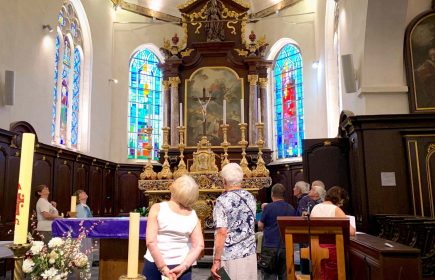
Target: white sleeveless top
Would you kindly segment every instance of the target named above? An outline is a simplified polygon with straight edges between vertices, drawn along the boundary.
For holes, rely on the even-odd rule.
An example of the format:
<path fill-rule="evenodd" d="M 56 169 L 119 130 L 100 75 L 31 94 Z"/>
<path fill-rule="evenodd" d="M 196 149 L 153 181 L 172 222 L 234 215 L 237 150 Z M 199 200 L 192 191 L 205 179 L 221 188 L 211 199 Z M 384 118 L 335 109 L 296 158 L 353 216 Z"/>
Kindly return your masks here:
<path fill-rule="evenodd" d="M 325 203 L 321 203 L 314 206 L 311 212 L 311 217 L 335 217 L 335 211 L 337 207 L 336 205 L 332 204 Z"/>
<path fill-rule="evenodd" d="M 190 236 L 199 221 L 195 211 L 193 209 L 190 215 L 186 216 L 178 214 L 171 210 L 167 202 L 162 202 L 160 205 L 160 209 L 157 218 L 158 223 L 157 246 L 164 260 L 166 265 L 174 265 L 182 263 L 190 250 L 191 246 L 192 246 Z M 150 262 L 154 262 L 153 257 L 148 249 L 144 257 Z"/>

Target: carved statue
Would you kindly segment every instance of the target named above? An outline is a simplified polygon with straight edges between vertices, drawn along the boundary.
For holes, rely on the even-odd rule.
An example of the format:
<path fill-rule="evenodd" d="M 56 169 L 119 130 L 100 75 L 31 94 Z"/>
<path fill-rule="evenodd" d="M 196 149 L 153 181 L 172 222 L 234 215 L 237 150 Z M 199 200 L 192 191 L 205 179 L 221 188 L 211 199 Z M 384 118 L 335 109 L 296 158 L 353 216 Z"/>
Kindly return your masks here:
<path fill-rule="evenodd" d="M 205 29 L 207 37 L 207 41 L 224 41 L 225 37 L 223 26 L 222 18 L 222 14 L 221 10 L 218 6 L 218 4 L 217 0 L 210 0 L 209 3 L 207 10 L 205 12 L 206 19 L 207 21 L 205 24 Z"/>

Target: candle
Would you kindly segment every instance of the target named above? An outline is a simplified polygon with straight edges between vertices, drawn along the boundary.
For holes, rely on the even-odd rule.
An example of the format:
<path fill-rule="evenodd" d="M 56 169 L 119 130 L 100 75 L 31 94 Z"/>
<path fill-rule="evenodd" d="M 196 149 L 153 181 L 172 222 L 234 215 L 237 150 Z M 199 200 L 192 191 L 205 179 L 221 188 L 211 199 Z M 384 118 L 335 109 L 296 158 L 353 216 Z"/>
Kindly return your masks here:
<path fill-rule="evenodd" d="M 129 228 L 129 232 L 128 255 L 128 261 L 127 278 L 137 278 L 138 272 L 138 268 L 139 246 L 139 239 L 140 217 L 140 213 L 130 213 Z"/>
<path fill-rule="evenodd" d="M 240 101 L 241 109 L 241 123 L 244 123 L 244 101 L 243 97 Z"/>
<path fill-rule="evenodd" d="M 224 98 L 223 103 L 223 124 L 226 124 L 226 101 Z"/>
<path fill-rule="evenodd" d="M 183 114 L 182 103 L 180 103 L 179 107 L 180 105 L 180 111 L 179 109 L 180 114 L 179 121 L 180 121 L 179 125 L 182 126 L 183 124 Z"/>
<path fill-rule="evenodd" d="M 259 97 L 257 102 L 258 118 L 258 123 L 261 123 L 261 106 L 260 99 Z"/>
<path fill-rule="evenodd" d="M 22 141 L 20 165 L 19 173 L 18 188 L 16 206 L 15 228 L 14 233 L 14 244 L 23 244 L 27 243 L 28 224 L 29 218 L 29 212 L 31 189 L 31 185 L 33 166 L 34 149 L 35 135 L 30 133 L 23 133 Z"/>
<path fill-rule="evenodd" d="M 71 197 L 70 212 L 76 212 L 76 208 L 77 200 L 76 202 L 77 197 L 74 195 L 72 196 Z"/>

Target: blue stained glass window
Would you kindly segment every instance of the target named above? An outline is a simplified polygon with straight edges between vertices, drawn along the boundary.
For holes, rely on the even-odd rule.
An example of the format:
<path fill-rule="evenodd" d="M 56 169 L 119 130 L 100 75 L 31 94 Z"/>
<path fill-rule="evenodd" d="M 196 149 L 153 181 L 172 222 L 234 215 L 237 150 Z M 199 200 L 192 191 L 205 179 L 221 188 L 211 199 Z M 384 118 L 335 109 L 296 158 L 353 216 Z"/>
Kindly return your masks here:
<path fill-rule="evenodd" d="M 273 71 L 275 86 L 274 93 L 275 118 L 274 122 L 276 134 L 275 136 L 277 149 L 276 154 L 278 159 L 297 157 L 302 156 L 302 140 L 304 136 L 303 97 L 302 59 L 299 48 L 292 44 L 287 44 L 281 49 L 276 58 L 275 65 Z"/>
<path fill-rule="evenodd" d="M 72 107 L 71 140 L 71 145 L 73 148 L 77 148 L 78 134 L 78 130 L 79 102 L 80 80 L 81 70 L 80 72 L 81 57 L 79 49 L 75 47 L 74 54 L 74 63 L 73 86 Z"/>
<path fill-rule="evenodd" d="M 160 62 L 155 54 L 150 49 L 144 49 L 135 53 L 131 59 L 130 66 L 129 101 L 128 132 L 128 159 L 148 159 L 149 156 L 153 159 L 157 160 L 161 141 L 161 114 L 160 110 L 161 104 L 161 88 L 162 76 L 161 71 L 158 66 Z M 153 128 L 152 135 L 153 154 L 149 155 L 148 151 L 146 148 L 149 142 L 147 131 L 149 125 Z"/>
<path fill-rule="evenodd" d="M 52 139 L 54 142 L 55 137 L 56 117 L 56 113 L 57 95 L 58 71 L 59 65 L 60 45 L 60 38 L 58 34 L 56 37 L 55 46 L 56 50 L 55 51 L 55 57 L 54 78 L 53 97 L 52 112 L 52 116 L 51 133 Z"/>
<path fill-rule="evenodd" d="M 65 145 L 66 143 L 67 129 L 68 107 L 69 83 L 69 75 L 71 70 L 70 68 L 71 54 L 70 43 L 66 37 L 64 40 L 65 45 L 64 49 L 63 64 L 62 78 L 61 91 L 61 104 L 60 127 L 60 144 Z"/>

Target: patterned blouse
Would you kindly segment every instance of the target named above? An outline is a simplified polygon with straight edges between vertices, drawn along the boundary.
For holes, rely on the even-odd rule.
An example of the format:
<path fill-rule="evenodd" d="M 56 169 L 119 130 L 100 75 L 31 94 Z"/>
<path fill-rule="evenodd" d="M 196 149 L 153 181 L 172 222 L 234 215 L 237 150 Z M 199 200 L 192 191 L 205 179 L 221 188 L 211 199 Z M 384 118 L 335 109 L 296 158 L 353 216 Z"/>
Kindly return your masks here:
<path fill-rule="evenodd" d="M 216 201 L 213 212 L 213 216 L 215 227 L 217 228 L 226 227 L 228 233 L 225 242 L 222 258 L 222 260 L 232 260 L 245 257 L 256 253 L 255 230 L 255 224 L 256 202 L 254 196 L 247 191 L 242 189 L 235 190 L 223 193 Z"/>

